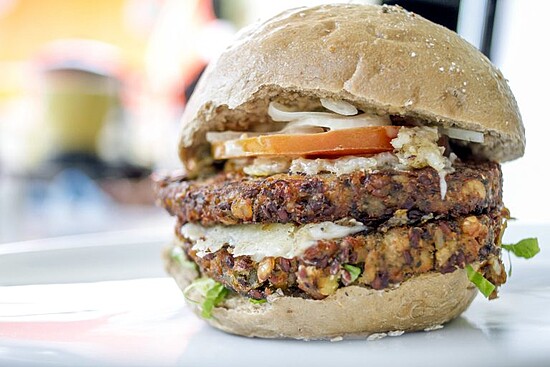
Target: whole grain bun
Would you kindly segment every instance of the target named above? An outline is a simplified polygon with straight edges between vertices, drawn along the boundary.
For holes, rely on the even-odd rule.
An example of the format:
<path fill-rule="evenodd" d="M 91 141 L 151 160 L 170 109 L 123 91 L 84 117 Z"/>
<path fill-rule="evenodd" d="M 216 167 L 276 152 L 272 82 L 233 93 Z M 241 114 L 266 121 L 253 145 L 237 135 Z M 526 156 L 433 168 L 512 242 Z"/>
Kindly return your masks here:
<path fill-rule="evenodd" d="M 455 127 L 484 132 L 486 141 L 482 144 L 470 144 L 474 153 L 486 159 L 502 162 L 520 157 L 524 154 L 525 140 L 524 130 L 516 102 L 502 74 L 485 56 L 455 33 L 399 7 L 386 6 L 339 4 L 289 10 L 267 21 L 244 30 L 233 45 L 208 66 L 184 112 L 179 155 L 189 171 L 204 163 L 209 164 L 209 147 L 205 140 L 205 132 L 210 131 L 261 129 L 261 125 L 270 121 L 267 112 L 269 102 L 275 100 L 302 110 L 319 108 L 319 97 L 347 101 L 366 112 L 401 115 L 431 125 Z"/>
<path fill-rule="evenodd" d="M 270 298 L 268 302 L 261 304 L 253 304 L 246 298 L 235 294 L 213 309 L 212 318 L 205 320 L 211 325 L 226 332 L 251 337 L 274 338 L 317 339 L 356 338 L 381 333 L 422 330 L 445 323 L 459 316 L 469 305 L 477 294 L 477 289 L 468 279 L 464 270 L 457 270 L 451 273 L 445 274 L 434 273 L 418 276 L 404 282 L 397 288 L 379 291 L 356 286 L 350 286 L 338 289 L 336 293 L 322 300 L 315 300 L 281 296 Z M 172 259 L 167 251 L 164 256 L 167 271 L 172 275 L 181 289 L 185 289 L 199 274 L 194 268 L 182 266 L 179 262 Z M 188 303 L 192 310 L 200 316 L 201 310 L 197 303 Z M 188 296 L 192 299 L 200 302 L 201 295 L 197 292 Z"/>

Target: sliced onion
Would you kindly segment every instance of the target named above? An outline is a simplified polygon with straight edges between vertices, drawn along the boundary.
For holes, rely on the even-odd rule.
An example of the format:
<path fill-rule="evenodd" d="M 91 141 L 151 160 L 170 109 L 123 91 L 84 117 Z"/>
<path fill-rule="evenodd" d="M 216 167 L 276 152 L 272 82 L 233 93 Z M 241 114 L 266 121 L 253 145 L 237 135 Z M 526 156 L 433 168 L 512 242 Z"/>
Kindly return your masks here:
<path fill-rule="evenodd" d="M 242 131 L 224 131 L 218 132 L 214 131 L 206 132 L 206 140 L 210 143 L 232 140 L 242 139 L 242 138 L 258 136 L 263 135 L 268 135 L 269 133 L 244 132 Z"/>
<path fill-rule="evenodd" d="M 290 126 L 278 131 L 272 132 L 251 132 L 233 131 L 211 132 L 206 132 L 206 138 L 207 142 L 212 143 L 243 139 L 251 137 L 264 136 L 279 134 L 306 134 L 321 133 L 325 131 L 323 127 L 306 124 L 299 124 L 295 126 Z"/>
<path fill-rule="evenodd" d="M 322 106 L 331 111 L 341 115 L 348 116 L 357 115 L 358 111 L 356 107 L 347 102 L 339 100 L 325 99 L 321 98 L 320 101 Z"/>
<path fill-rule="evenodd" d="M 310 117 L 313 118 L 318 118 L 335 117 L 340 116 L 334 113 L 320 112 L 305 112 L 285 111 L 284 106 L 280 104 L 275 102 L 270 102 L 268 109 L 268 113 L 273 121 L 286 122 L 295 121 L 301 119 Z"/>
<path fill-rule="evenodd" d="M 477 143 L 484 143 L 484 134 L 480 132 L 463 129 L 455 128 L 440 128 L 441 133 L 448 136 L 449 138 L 467 141 Z"/>
<path fill-rule="evenodd" d="M 362 127 L 373 126 L 384 126 L 391 125 L 391 120 L 386 116 L 380 116 L 363 114 L 352 116 L 344 116 L 336 113 L 320 112 L 297 112 L 285 111 L 283 106 L 275 102 L 271 102 L 268 109 L 268 113 L 274 121 L 283 122 L 288 122 L 282 130 L 271 132 L 241 132 L 235 131 L 207 132 L 206 136 L 206 140 L 211 143 L 242 139 L 248 137 L 253 137 L 263 135 L 286 134 L 305 134 L 320 133 L 329 130 L 339 130 Z M 347 104 L 346 101 L 341 103 Z"/>
<path fill-rule="evenodd" d="M 295 112 L 285 111 L 280 108 L 283 106 L 273 101 L 269 106 L 268 113 L 274 121 L 288 121 L 289 123 L 283 130 L 291 127 L 300 126 L 315 126 L 327 128 L 331 130 L 335 130 L 358 127 L 371 126 L 380 126 L 391 125 L 391 121 L 388 117 L 384 116 L 368 115 L 364 114 L 352 116 L 343 116 L 335 113 L 319 112 Z"/>
<path fill-rule="evenodd" d="M 280 133 L 286 133 L 292 129 L 301 126 L 321 127 L 332 131 L 337 130 L 370 126 L 384 126 L 391 125 L 390 121 L 387 117 L 375 116 L 358 115 L 351 117 L 326 117 L 322 119 L 311 117 L 305 118 L 295 121 L 290 122 Z"/>
<path fill-rule="evenodd" d="M 311 124 L 307 123 L 301 124 L 302 120 L 294 122 L 288 124 L 285 128 L 272 134 L 308 134 L 321 133 L 326 132 L 326 129 L 321 126 L 317 126 L 316 124 Z"/>

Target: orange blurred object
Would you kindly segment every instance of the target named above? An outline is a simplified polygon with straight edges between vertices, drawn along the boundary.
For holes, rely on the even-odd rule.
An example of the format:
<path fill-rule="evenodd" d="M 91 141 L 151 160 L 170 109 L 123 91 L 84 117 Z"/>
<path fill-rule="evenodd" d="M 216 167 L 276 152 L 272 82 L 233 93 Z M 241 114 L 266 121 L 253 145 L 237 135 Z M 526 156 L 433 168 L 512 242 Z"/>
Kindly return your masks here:
<path fill-rule="evenodd" d="M 126 0 L 50 0 L 44 1 L 26 0 L 7 1 L 11 5 L 1 7 L 0 20 L 0 60 L 23 60 L 33 56 L 39 47 L 56 39 L 71 38 L 93 39 L 121 47 L 125 59 L 135 66 L 141 66 L 144 52 L 147 44 L 148 27 L 152 27 L 156 14 L 154 6 L 159 7 L 165 1 L 153 0 L 130 1 Z M 138 21 L 139 13 L 144 13 L 141 18 L 150 18 L 150 25 L 145 21 Z"/>

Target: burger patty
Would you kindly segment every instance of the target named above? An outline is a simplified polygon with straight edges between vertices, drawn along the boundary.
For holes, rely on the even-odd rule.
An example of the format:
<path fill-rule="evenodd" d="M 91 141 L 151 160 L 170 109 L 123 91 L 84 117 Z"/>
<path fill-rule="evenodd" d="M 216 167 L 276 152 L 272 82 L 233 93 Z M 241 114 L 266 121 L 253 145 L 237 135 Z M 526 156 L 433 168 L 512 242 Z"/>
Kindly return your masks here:
<path fill-rule="evenodd" d="M 267 257 L 258 262 L 254 261 L 248 256 L 233 257 L 228 246 L 200 258 L 192 248 L 193 243 L 182 237 L 178 230 L 179 245 L 191 260 L 198 265 L 200 272 L 240 294 L 257 299 L 264 298 L 280 289 L 285 295 L 298 296 L 305 298 L 321 299 L 333 293 L 340 287 L 355 284 L 379 290 L 396 285 L 416 275 L 432 272 L 448 273 L 472 263 L 481 262 L 481 271 L 487 279 L 497 286 L 506 282 L 506 274 L 500 259 L 500 247 L 496 246 L 501 233 L 501 213 L 497 211 L 488 215 L 468 216 L 450 220 L 437 220 L 417 226 L 404 226 L 394 227 L 384 232 L 378 231 L 371 233 L 364 232 L 335 240 L 323 240 L 310 247 L 300 256 L 289 259 L 280 257 Z"/>
<path fill-rule="evenodd" d="M 342 175 L 324 174 L 314 176 L 279 174 L 267 177 L 252 177 L 237 173 L 221 173 L 207 179 L 188 181 L 180 177 L 169 177 L 157 181 L 155 187 L 160 205 L 182 222 L 193 222 L 208 226 L 217 224 L 270 223 L 290 223 L 303 224 L 327 221 L 334 221 L 344 218 L 353 218 L 367 225 L 378 225 L 392 217 L 397 210 L 403 210 L 405 223 L 417 223 L 427 217 L 456 217 L 473 214 L 482 214 L 502 207 L 502 177 L 499 163 L 454 162 L 455 172 L 444 177 L 448 186 L 446 195 L 442 200 L 440 190 L 440 177 L 434 169 L 426 168 L 408 171 L 386 170 L 371 173 L 357 172 Z"/>

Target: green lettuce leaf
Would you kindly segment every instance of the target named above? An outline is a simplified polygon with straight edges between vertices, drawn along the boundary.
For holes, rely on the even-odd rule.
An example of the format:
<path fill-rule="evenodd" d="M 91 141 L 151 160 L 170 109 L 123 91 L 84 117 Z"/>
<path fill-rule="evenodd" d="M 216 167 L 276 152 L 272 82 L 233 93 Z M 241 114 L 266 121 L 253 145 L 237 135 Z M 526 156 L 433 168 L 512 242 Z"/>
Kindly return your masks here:
<path fill-rule="evenodd" d="M 249 301 L 254 304 L 262 304 L 267 302 L 267 300 L 265 299 L 256 299 L 250 298 Z"/>
<path fill-rule="evenodd" d="M 361 273 L 361 269 L 360 268 L 349 264 L 345 264 L 344 266 L 343 264 L 343 268 L 349 272 L 351 276 L 351 282 L 353 282 L 358 278 Z"/>
<path fill-rule="evenodd" d="M 529 259 L 533 257 L 540 252 L 540 248 L 538 244 L 538 238 L 528 238 L 520 241 L 515 244 L 501 244 L 502 248 L 512 253 L 517 256 L 522 258 Z"/>
<path fill-rule="evenodd" d="M 188 259 L 184 252 L 182 248 L 178 247 L 173 247 L 171 251 L 170 255 L 172 259 L 180 264 L 183 268 L 190 269 L 198 270 L 198 268 L 196 264 L 192 261 Z"/>
<path fill-rule="evenodd" d="M 201 316 L 206 319 L 211 318 L 212 316 L 212 310 L 225 299 L 229 291 L 221 284 L 210 278 L 200 278 L 192 282 L 183 292 L 186 299 L 190 302 L 199 304 L 201 309 Z M 200 296 L 201 301 L 194 300 L 190 298 L 192 291 L 196 291 Z"/>
<path fill-rule="evenodd" d="M 529 259 L 533 257 L 540 252 L 537 238 L 528 238 L 522 240 L 515 244 L 501 244 L 501 247 L 507 251 L 508 255 L 509 265 L 508 276 L 511 277 L 512 275 L 512 262 L 510 257 L 510 253 L 522 258 Z"/>
<path fill-rule="evenodd" d="M 465 268 L 467 272 L 467 275 L 469 279 L 480 291 L 483 295 L 487 298 L 492 294 L 496 287 L 489 281 L 480 273 L 475 270 L 469 263 Z"/>

